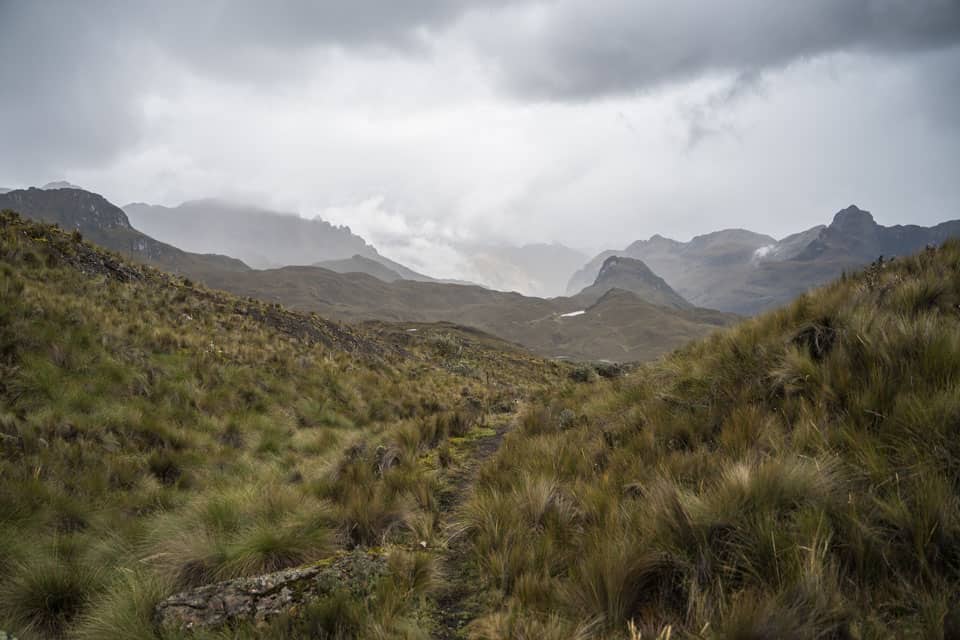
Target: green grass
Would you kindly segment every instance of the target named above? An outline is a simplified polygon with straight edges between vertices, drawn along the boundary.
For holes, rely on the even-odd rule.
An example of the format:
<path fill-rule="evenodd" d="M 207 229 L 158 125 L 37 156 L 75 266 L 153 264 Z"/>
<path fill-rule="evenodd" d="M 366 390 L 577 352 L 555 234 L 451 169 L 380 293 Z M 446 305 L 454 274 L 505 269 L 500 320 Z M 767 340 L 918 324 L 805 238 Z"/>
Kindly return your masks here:
<path fill-rule="evenodd" d="M 260 628 L 244 626 L 195 634 L 194 638 L 428 638 L 448 632 L 446 620 L 467 616 L 462 638 L 664 638 L 954 638 L 960 626 L 960 243 L 877 265 L 619 377 L 541 361 L 454 327 L 420 325 L 415 334 L 384 324 L 350 328 L 202 288 L 95 250 L 70 234 L 4 214 L 0 218 L 0 557 L 0 627 L 23 638 L 155 638 L 154 605 L 177 590 L 322 560 L 354 547 L 388 558 L 388 570 L 358 590 L 344 587 Z M 482 464 L 504 426 L 512 426 L 498 451 Z"/>
<path fill-rule="evenodd" d="M 960 242 L 881 265 L 807 295 L 788 306 L 691 345 L 624 378 L 559 390 L 552 401 L 530 408 L 494 459 L 482 469 L 476 492 L 460 513 L 461 529 L 469 541 L 473 563 L 502 604 L 475 623 L 476 638 L 537 633 L 596 638 L 661 635 L 704 638 L 855 638 L 904 637 L 945 638 L 960 633 L 960 356 Z M 564 516 L 544 520 L 545 506 L 562 501 Z"/>
<path fill-rule="evenodd" d="M 437 448 L 470 429 L 477 416 L 543 388 L 565 375 L 565 368 L 510 350 L 486 337 L 480 343 L 450 327 L 411 334 L 379 327 L 369 332 L 198 287 L 182 279 L 130 263 L 83 243 L 78 236 L 0 213 L 0 535 L 0 627 L 23 639 L 56 637 L 154 637 L 151 611 L 156 602 L 177 590 L 229 578 L 260 574 L 325 558 L 345 547 L 390 545 L 415 549 L 420 536 L 438 537 L 436 471 L 421 463 Z M 432 574 L 420 558 L 402 574 L 413 583 L 390 595 L 391 605 L 375 617 L 363 614 L 362 627 L 417 626 L 402 619 L 427 606 L 407 607 L 408 594 L 424 592 Z M 436 343 L 457 343 L 457 355 L 488 382 L 454 372 L 435 361 Z M 318 604 L 314 622 L 334 636 L 321 611 L 362 610 L 363 602 Z"/>

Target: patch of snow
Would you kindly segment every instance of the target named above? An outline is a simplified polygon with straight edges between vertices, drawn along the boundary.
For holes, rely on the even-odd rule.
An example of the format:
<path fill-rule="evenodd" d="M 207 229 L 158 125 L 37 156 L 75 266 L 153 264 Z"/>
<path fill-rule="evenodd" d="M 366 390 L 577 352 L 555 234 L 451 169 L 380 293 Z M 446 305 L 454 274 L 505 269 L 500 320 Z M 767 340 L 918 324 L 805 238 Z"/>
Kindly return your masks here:
<path fill-rule="evenodd" d="M 417 332 L 417 329 L 415 328 L 412 328 L 405 330 L 410 333 Z"/>
<path fill-rule="evenodd" d="M 585 314 L 585 310 L 579 310 L 572 312 L 563 314 L 559 317 L 566 318 L 579 316 Z"/>

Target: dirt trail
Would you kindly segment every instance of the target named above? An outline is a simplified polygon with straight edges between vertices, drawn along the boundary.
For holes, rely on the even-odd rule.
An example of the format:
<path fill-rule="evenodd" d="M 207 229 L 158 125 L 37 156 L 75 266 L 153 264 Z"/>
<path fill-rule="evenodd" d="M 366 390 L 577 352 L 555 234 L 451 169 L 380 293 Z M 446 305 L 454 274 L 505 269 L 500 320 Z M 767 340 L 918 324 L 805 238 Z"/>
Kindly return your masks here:
<path fill-rule="evenodd" d="M 437 621 L 438 625 L 433 637 L 437 640 L 457 640 L 465 638 L 464 632 L 467 625 L 481 613 L 483 607 L 473 597 L 477 592 L 478 576 L 467 560 L 468 556 L 465 539 L 453 538 L 441 554 L 442 569 L 447 580 L 447 586 L 436 598 L 439 614 Z M 445 482 L 449 490 L 440 497 L 442 527 L 449 531 L 459 507 L 469 496 L 481 465 L 498 451 L 505 435 L 513 426 L 517 414 L 503 417 L 493 429 L 495 433 L 478 437 L 463 443 L 460 453 L 465 462 L 448 471 Z"/>

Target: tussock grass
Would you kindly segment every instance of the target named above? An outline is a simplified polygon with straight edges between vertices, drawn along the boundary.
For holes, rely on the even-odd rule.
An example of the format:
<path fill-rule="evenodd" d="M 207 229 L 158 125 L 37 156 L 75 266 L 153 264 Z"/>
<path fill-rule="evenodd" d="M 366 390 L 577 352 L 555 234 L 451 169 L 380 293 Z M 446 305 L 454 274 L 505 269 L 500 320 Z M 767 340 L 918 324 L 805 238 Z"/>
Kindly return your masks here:
<path fill-rule="evenodd" d="M 216 292 L 97 250 L 74 235 L 2 212 L 0 216 L 0 575 L 0 627 L 21 637 L 156 638 L 149 613 L 155 602 L 180 589 L 229 578 L 267 572 L 323 558 L 341 548 L 397 542 L 419 549 L 419 539 L 437 543 L 439 480 L 432 462 L 451 437 L 463 437 L 484 414 L 563 377 L 563 369 L 447 329 L 424 328 L 416 337 L 397 330 L 351 328 Z M 438 576 L 427 558 L 412 557 L 386 589 L 391 605 L 375 616 L 355 598 L 318 604 L 307 625 L 328 634 L 381 633 L 405 626 L 415 638 L 415 613 Z M 459 374 L 438 359 L 438 350 L 457 358 L 488 381 Z M 290 620 L 291 637 L 313 636 Z"/>
<path fill-rule="evenodd" d="M 889 637 L 952 637 L 960 611 L 960 454 L 957 444 L 960 389 L 960 242 L 949 242 L 942 248 L 870 268 L 798 299 L 794 304 L 723 331 L 617 380 L 564 389 L 526 411 L 496 457 L 481 469 L 478 489 L 459 514 L 460 526 L 488 588 L 502 594 L 502 607 L 473 626 L 477 638 L 557 633 L 564 637 L 621 637 L 794 638 Z M 562 496 L 566 516 L 542 521 L 554 496 Z"/>

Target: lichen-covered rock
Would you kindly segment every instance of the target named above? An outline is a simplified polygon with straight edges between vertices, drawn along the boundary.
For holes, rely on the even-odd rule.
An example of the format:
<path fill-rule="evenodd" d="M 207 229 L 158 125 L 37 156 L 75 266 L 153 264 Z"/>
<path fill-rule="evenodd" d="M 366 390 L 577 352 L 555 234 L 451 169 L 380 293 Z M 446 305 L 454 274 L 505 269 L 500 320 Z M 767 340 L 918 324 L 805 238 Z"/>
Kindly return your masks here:
<path fill-rule="evenodd" d="M 245 623 L 260 625 L 281 614 L 294 612 L 302 605 L 343 590 L 358 598 L 368 597 L 378 581 L 386 572 L 386 560 L 382 554 L 368 551 L 355 551 L 341 554 L 315 564 L 250 578 L 241 578 L 196 588 L 169 597 L 156 607 L 155 616 L 158 626 L 165 630 L 187 630 L 206 629 Z"/>

